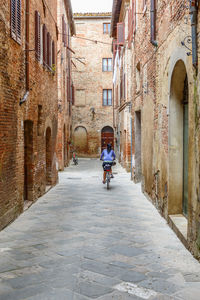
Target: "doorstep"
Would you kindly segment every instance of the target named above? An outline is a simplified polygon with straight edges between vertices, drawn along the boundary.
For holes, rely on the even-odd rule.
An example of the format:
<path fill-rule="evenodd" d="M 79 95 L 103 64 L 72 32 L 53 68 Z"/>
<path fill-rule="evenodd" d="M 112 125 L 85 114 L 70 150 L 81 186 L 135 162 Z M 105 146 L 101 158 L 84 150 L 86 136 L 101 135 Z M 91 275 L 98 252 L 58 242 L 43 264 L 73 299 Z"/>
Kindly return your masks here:
<path fill-rule="evenodd" d="M 179 214 L 175 215 L 169 215 L 168 217 L 168 221 L 170 226 L 175 232 L 178 237 L 182 242 L 185 246 L 187 248 L 188 248 L 187 237 L 188 222 L 187 218 L 183 215 L 182 214 Z"/>

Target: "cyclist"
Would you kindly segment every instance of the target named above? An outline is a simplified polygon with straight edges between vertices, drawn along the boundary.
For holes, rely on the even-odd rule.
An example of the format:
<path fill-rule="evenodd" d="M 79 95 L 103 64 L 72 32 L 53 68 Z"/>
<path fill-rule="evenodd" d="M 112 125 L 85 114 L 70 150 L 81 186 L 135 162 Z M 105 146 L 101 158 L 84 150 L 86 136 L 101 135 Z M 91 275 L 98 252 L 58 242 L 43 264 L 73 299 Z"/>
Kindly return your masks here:
<path fill-rule="evenodd" d="M 102 165 L 104 169 L 104 165 L 107 163 L 110 163 L 112 167 L 112 164 L 114 159 L 115 161 L 116 156 L 114 150 L 113 152 L 111 144 L 107 144 L 107 149 L 104 149 L 101 155 L 100 160 L 103 160 L 103 165 Z M 106 171 L 104 171 L 103 176 L 103 184 L 107 183 L 106 182 Z M 111 169 L 110 174 L 111 172 L 111 178 L 113 178 L 114 177 L 112 173 L 112 168 Z"/>

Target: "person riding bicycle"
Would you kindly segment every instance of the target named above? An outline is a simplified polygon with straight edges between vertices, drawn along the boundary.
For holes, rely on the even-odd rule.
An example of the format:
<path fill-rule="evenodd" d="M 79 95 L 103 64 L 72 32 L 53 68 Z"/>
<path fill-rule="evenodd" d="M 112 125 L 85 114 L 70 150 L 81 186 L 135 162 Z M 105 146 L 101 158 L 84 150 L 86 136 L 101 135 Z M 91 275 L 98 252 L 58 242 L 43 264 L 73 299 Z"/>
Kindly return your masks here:
<path fill-rule="evenodd" d="M 116 157 L 114 150 L 112 150 L 112 148 L 111 144 L 107 144 L 107 149 L 104 149 L 101 155 L 100 160 L 103 160 L 103 165 L 102 165 L 104 169 L 105 164 L 109 163 L 112 167 L 113 159 L 114 161 Z M 104 171 L 103 176 L 103 182 L 105 185 L 106 179 L 106 171 Z M 111 168 L 110 172 L 111 176 L 112 179 L 114 177 L 112 173 L 112 168 Z"/>

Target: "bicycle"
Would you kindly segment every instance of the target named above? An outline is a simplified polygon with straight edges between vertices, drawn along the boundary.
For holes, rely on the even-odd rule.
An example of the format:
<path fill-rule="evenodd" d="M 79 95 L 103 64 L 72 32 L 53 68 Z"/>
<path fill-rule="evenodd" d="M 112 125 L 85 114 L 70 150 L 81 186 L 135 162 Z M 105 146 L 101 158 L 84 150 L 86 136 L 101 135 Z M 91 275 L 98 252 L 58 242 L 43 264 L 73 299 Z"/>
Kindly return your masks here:
<path fill-rule="evenodd" d="M 105 163 L 103 167 L 104 167 L 104 172 L 106 172 L 106 184 L 108 190 L 110 187 L 110 181 L 112 177 L 111 175 L 111 171 L 112 165 L 114 165 L 117 163 L 113 162 L 109 162 Z"/>
<path fill-rule="evenodd" d="M 72 158 L 73 156 L 73 161 L 74 165 L 78 165 L 78 158 L 75 152 L 73 152 Z"/>

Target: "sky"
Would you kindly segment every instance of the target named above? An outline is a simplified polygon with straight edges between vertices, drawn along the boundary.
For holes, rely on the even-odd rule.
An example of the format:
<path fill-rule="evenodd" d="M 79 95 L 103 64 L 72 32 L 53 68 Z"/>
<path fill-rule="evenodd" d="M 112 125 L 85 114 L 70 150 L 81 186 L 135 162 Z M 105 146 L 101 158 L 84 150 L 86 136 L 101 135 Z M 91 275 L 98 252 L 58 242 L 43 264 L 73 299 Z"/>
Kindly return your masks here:
<path fill-rule="evenodd" d="M 111 12 L 112 10 L 112 6 L 113 0 L 71 0 L 72 7 L 73 11 L 73 13 L 80 12 Z"/>

